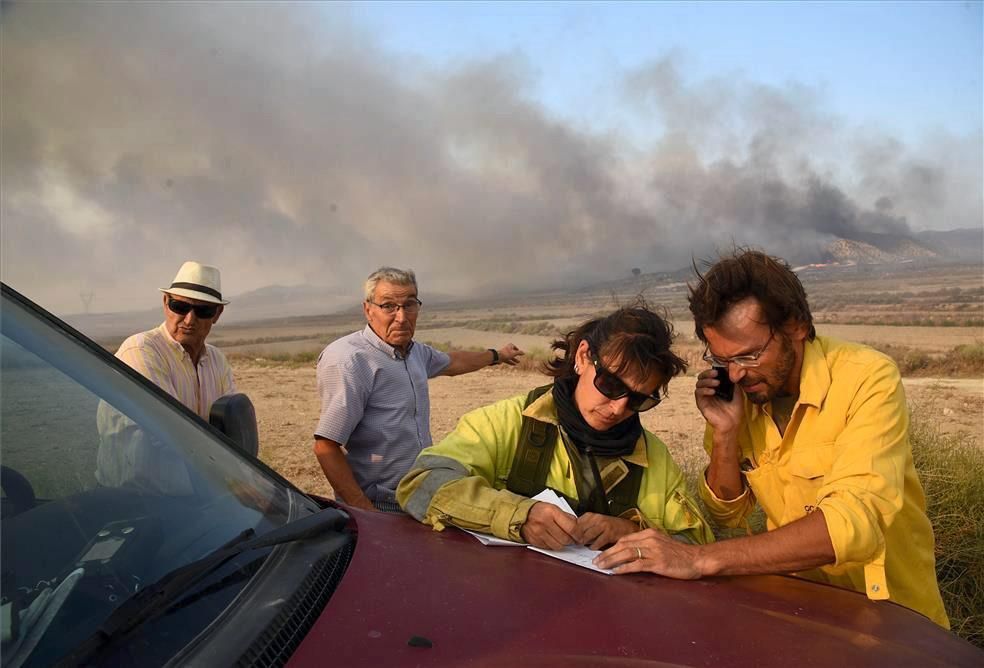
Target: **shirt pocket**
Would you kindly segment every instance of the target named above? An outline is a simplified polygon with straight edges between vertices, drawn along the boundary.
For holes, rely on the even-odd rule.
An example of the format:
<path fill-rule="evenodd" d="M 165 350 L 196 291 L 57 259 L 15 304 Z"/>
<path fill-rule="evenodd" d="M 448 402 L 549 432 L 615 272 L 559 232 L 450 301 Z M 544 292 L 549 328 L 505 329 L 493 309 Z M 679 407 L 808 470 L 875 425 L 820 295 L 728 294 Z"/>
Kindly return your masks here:
<path fill-rule="evenodd" d="M 675 490 L 666 500 L 663 521 L 663 529 L 670 534 L 681 534 L 687 537 L 689 542 L 705 542 L 704 529 L 707 525 L 701 512 L 696 503 L 687 495 L 680 490 Z"/>
<path fill-rule="evenodd" d="M 818 500 L 818 493 L 831 469 L 833 461 L 833 443 L 825 443 L 791 452 L 786 468 L 789 475 L 789 481 L 784 490 L 784 512 L 781 524 L 784 525 L 801 518 L 815 511 Z"/>
<path fill-rule="evenodd" d="M 775 464 L 770 462 L 761 464 L 747 471 L 743 471 L 743 475 L 753 497 L 753 502 L 758 504 L 764 512 L 768 521 L 768 526 L 770 530 L 780 526 L 784 511 L 783 495 L 785 486 L 779 478 Z"/>

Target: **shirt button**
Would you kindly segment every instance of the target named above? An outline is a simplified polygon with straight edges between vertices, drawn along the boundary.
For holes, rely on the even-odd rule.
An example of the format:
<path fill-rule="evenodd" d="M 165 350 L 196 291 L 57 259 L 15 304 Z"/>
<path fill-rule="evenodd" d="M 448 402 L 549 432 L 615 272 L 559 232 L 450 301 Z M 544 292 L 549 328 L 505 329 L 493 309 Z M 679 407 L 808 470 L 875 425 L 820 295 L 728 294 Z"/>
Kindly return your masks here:
<path fill-rule="evenodd" d="M 873 592 L 877 592 L 880 590 L 880 586 L 878 584 L 874 584 L 870 587 Z"/>

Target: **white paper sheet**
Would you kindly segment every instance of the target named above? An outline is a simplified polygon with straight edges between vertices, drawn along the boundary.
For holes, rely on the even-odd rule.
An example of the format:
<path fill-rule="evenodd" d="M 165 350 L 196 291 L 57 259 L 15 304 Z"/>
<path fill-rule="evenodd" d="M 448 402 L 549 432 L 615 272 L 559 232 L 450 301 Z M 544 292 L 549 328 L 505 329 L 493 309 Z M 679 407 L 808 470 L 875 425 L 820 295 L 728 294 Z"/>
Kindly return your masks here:
<path fill-rule="evenodd" d="M 559 550 L 549 550 L 522 543 L 518 543 L 502 539 L 486 534 L 465 530 L 485 545 L 494 546 L 525 546 L 532 550 L 563 561 L 594 571 L 611 575 L 612 571 L 598 568 L 591 562 L 600 552 L 583 546 L 571 545 Z M 575 515 L 566 500 L 551 489 L 546 489 L 533 497 L 533 500 L 557 506 L 570 515 Z"/>
<path fill-rule="evenodd" d="M 548 503 L 558 507 L 568 514 L 572 515 L 576 515 L 576 514 L 565 499 L 557 494 L 553 489 L 547 488 L 532 498 L 532 500 Z"/>
<path fill-rule="evenodd" d="M 593 559 L 602 552 L 593 550 L 584 546 L 575 545 L 565 546 L 562 550 L 552 551 L 528 545 L 527 548 L 554 558 L 591 570 L 610 575 L 614 573 L 610 570 L 602 569 L 593 564 Z"/>
<path fill-rule="evenodd" d="M 583 546 L 575 545 L 569 545 L 560 550 L 549 550 L 532 546 L 528 546 L 531 550 L 598 572 L 611 575 L 612 571 L 598 568 L 592 563 L 594 558 L 601 552 Z M 567 501 L 553 490 L 548 488 L 533 497 L 534 500 L 554 505 L 571 515 L 575 515 Z"/>
<path fill-rule="evenodd" d="M 491 546 L 527 546 L 527 544 L 522 542 L 516 542 L 504 539 L 502 539 L 492 535 L 464 529 L 461 530 L 472 535 L 484 545 Z"/>

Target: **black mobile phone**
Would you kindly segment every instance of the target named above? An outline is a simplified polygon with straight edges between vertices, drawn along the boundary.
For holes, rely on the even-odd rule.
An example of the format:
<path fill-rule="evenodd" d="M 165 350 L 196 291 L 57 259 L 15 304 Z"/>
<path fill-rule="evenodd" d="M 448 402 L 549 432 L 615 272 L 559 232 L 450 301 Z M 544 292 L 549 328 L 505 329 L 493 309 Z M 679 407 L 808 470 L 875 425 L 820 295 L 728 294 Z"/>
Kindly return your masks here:
<path fill-rule="evenodd" d="M 715 389 L 715 396 L 725 401 L 732 401 L 734 393 L 734 384 L 730 378 L 727 367 L 718 367 L 712 367 L 716 372 L 716 377 L 720 384 Z"/>

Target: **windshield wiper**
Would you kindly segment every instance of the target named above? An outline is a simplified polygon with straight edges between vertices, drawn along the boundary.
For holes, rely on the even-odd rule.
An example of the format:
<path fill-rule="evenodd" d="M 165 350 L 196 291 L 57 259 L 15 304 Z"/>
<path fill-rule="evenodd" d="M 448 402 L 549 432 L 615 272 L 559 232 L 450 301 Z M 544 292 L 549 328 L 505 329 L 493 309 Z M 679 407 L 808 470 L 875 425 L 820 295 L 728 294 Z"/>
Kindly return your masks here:
<path fill-rule="evenodd" d="M 338 508 L 330 508 L 293 521 L 257 537 L 253 537 L 253 529 L 247 529 L 232 540 L 206 556 L 169 572 L 154 583 L 144 588 L 129 598 L 104 620 L 97 630 L 60 661 L 56 666 L 74 666 L 87 663 L 98 652 L 126 637 L 138 627 L 160 616 L 174 605 L 192 586 L 236 556 L 248 551 L 308 538 L 330 530 L 341 530 L 350 517 Z"/>

